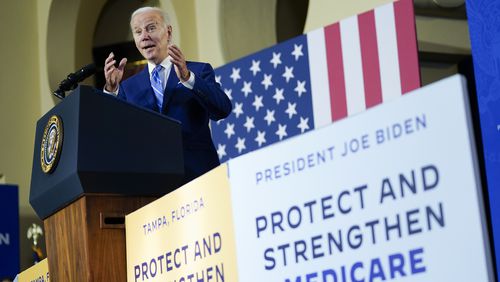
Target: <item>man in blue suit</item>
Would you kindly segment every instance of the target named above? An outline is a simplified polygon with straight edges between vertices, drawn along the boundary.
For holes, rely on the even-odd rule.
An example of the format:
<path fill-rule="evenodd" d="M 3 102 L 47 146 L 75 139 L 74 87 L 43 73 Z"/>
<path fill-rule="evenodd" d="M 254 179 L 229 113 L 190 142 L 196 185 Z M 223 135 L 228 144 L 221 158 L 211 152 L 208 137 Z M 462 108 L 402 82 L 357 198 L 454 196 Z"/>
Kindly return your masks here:
<path fill-rule="evenodd" d="M 232 109 L 231 102 L 215 80 L 214 71 L 208 63 L 187 62 L 181 50 L 176 45 L 171 44 L 172 28 L 168 21 L 167 15 L 159 8 L 145 7 L 137 10 L 132 14 L 130 23 L 136 47 L 148 62 L 147 66 L 144 70 L 122 82 L 123 73 L 127 58 L 122 59 L 117 66 L 112 52 L 105 61 L 104 71 L 106 80 L 105 92 L 114 93 L 117 97 L 130 103 L 156 111 L 181 122 L 182 128 L 185 168 L 185 181 L 190 181 L 220 164 L 214 147 L 209 128 L 209 119 L 216 120 L 222 119 L 228 116 Z"/>

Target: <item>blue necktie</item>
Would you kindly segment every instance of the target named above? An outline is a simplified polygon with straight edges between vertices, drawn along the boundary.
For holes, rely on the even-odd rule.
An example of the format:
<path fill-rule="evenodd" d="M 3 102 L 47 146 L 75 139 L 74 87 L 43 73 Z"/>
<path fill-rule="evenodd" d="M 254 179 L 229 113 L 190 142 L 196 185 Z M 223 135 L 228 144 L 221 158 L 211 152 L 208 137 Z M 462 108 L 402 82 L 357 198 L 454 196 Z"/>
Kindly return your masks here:
<path fill-rule="evenodd" d="M 156 98 L 159 109 L 161 112 L 162 107 L 164 94 L 163 95 L 164 90 L 163 87 L 161 71 L 163 70 L 163 66 L 159 65 L 157 65 L 153 70 L 150 78 L 151 84 L 152 87 Z"/>

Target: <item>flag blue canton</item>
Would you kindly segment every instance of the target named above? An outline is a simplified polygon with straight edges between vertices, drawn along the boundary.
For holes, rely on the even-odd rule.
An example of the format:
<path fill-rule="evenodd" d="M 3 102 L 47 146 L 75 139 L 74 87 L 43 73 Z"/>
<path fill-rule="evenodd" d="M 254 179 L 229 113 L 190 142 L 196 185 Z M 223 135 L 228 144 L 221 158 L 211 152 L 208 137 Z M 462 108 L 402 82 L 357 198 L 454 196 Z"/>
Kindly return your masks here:
<path fill-rule="evenodd" d="M 231 100 L 233 105 L 233 112 L 229 117 L 221 121 L 211 123 L 213 139 L 221 162 L 305 132 L 314 128 L 312 101 L 308 55 L 307 36 L 303 35 L 228 64 L 215 70 L 217 80 Z"/>

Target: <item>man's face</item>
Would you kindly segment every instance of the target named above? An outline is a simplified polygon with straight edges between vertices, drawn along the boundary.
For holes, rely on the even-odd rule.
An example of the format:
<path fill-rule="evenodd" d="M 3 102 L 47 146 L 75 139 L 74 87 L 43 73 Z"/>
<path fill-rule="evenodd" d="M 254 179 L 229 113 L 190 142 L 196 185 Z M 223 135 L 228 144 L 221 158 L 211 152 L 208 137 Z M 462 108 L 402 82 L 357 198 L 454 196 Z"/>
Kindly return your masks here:
<path fill-rule="evenodd" d="M 168 55 L 168 45 L 170 41 L 172 30 L 171 26 L 165 26 L 161 16 L 156 12 L 152 11 L 150 12 L 145 12 L 137 15 L 132 18 L 131 25 L 133 35 L 136 46 L 144 58 L 153 63 L 158 64 L 162 62 Z"/>

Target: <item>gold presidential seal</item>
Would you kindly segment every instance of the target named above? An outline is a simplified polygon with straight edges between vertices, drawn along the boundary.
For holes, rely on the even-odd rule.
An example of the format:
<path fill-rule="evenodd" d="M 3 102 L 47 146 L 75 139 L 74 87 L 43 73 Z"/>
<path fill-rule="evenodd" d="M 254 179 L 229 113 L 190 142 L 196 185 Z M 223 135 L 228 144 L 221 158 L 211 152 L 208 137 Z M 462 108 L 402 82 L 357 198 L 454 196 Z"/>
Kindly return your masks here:
<path fill-rule="evenodd" d="M 55 168 L 60 155 L 61 149 L 62 149 L 63 133 L 62 121 L 58 116 L 54 115 L 50 117 L 50 118 L 45 127 L 42 138 L 40 159 L 42 171 L 47 174 L 52 172 Z"/>

